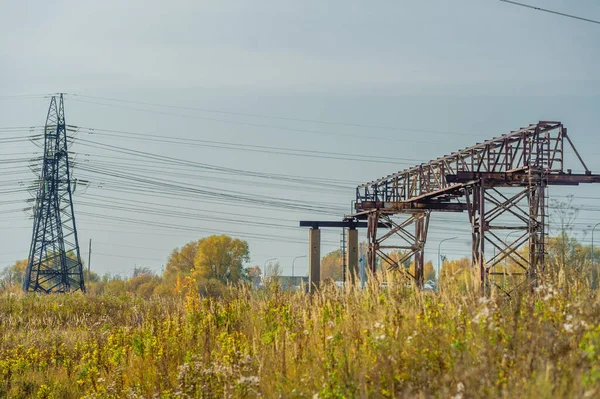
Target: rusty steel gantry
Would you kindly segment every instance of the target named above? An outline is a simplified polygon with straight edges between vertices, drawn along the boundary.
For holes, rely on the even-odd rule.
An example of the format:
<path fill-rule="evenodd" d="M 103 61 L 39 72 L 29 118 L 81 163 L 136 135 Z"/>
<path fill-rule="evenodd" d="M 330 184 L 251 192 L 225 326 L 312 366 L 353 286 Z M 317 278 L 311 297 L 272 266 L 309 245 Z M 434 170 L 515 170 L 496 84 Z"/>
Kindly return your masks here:
<path fill-rule="evenodd" d="M 419 286 L 423 285 L 424 250 L 431 212 L 458 212 L 467 211 L 471 225 L 473 266 L 477 268 L 482 289 L 490 282 L 489 275 L 500 274 L 495 268 L 508 258 L 519 267 L 519 272 L 510 274 L 522 278 L 513 288 L 527 281 L 533 281 L 544 268 L 547 204 L 546 187 L 550 185 L 574 185 L 600 182 L 600 175 L 594 175 L 587 167 L 567 134 L 567 130 L 560 122 L 540 121 L 540 122 L 437 159 L 357 187 L 354 217 L 368 220 L 369 268 L 375 271 L 378 256 L 395 270 L 414 255 L 415 273 L 406 272 Z M 564 150 L 570 147 L 584 170 L 585 174 L 572 174 L 570 169 L 564 170 Z M 518 231 L 517 238 L 511 241 L 498 233 L 503 230 Z M 401 250 L 401 259 L 392 259 L 387 250 Z M 495 248 L 493 256 L 485 257 L 486 242 Z M 527 251 L 516 251 L 526 244 Z M 380 233 L 381 225 L 388 226 Z M 393 237 L 401 239 L 392 243 Z"/>

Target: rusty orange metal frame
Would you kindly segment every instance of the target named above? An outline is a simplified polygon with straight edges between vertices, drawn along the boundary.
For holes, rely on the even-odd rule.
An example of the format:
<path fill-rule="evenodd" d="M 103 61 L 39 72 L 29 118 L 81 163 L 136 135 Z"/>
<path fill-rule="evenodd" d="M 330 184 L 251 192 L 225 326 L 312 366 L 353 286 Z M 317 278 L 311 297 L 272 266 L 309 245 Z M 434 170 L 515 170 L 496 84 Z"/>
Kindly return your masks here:
<path fill-rule="evenodd" d="M 550 185 L 577 185 L 581 183 L 600 183 L 600 175 L 592 175 L 567 134 L 567 130 L 561 122 L 542 121 L 417 166 L 359 186 L 356 191 L 355 217 L 369 220 L 369 266 L 374 271 L 378 255 L 389 262 L 390 258 L 382 249 L 401 249 L 407 257 L 415 255 L 415 279 L 418 285 L 423 285 L 423 250 L 426 240 L 430 211 L 468 211 L 472 229 L 473 248 L 472 253 L 473 265 L 479 268 L 482 287 L 489 283 L 488 276 L 499 273 L 494 269 L 504 260 L 511 259 L 524 270 L 522 275 L 534 281 L 543 269 L 545 249 L 546 187 Z M 570 169 L 564 170 L 564 156 L 565 146 L 573 151 L 584 170 L 584 174 L 572 174 Z M 520 230 L 524 232 L 514 242 L 506 242 L 494 230 Z M 406 241 L 411 241 L 410 245 L 382 245 L 383 240 L 399 235 Z M 389 233 L 377 238 L 377 226 L 383 221 L 392 228 Z M 485 259 L 485 242 L 489 243 L 500 253 Z M 500 215 L 514 218 L 514 224 L 495 224 Z M 405 222 L 391 223 L 391 215 L 407 215 Z M 516 250 L 527 242 L 529 250 L 527 259 Z M 516 194 L 506 195 L 500 188 L 520 188 Z M 415 234 L 406 230 L 414 223 Z M 392 264 L 391 268 L 396 269 L 398 265 Z"/>

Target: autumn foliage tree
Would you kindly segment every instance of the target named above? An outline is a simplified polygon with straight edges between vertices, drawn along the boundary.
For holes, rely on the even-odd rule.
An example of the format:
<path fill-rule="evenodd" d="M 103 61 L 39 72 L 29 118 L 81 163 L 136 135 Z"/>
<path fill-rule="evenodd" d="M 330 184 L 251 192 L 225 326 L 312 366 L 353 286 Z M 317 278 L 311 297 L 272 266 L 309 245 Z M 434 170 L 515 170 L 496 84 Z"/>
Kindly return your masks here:
<path fill-rule="evenodd" d="M 393 250 L 388 253 L 389 259 L 382 259 L 382 266 L 386 269 L 390 268 L 393 265 L 397 267 L 401 270 L 407 271 L 409 273 L 413 276 L 415 276 L 415 268 L 414 257 L 412 256 L 406 259 L 402 262 L 399 262 L 404 258 L 405 252 L 397 250 Z M 436 272 L 431 261 L 427 261 L 423 266 L 424 278 L 425 281 L 431 280 L 435 280 L 435 276 Z"/>
<path fill-rule="evenodd" d="M 166 266 L 164 277 L 165 283 L 171 284 L 175 291 L 180 291 L 184 281 L 191 281 L 202 291 L 206 291 L 207 287 L 212 291 L 219 291 L 224 284 L 235 283 L 243 277 L 243 264 L 249 260 L 249 249 L 248 244 L 245 240 L 236 239 L 226 235 L 214 235 L 199 240 L 190 242 L 180 248 L 173 250 Z"/>
<path fill-rule="evenodd" d="M 343 278 L 343 273 L 342 266 L 343 268 L 342 254 L 340 248 L 327 254 L 322 258 L 321 263 L 321 278 L 325 279 L 329 278 L 335 281 L 341 281 Z"/>
<path fill-rule="evenodd" d="M 194 267 L 192 271 L 192 275 L 198 278 L 216 279 L 225 283 L 239 281 L 242 276 L 243 264 L 249 261 L 249 248 L 247 242 L 239 239 L 235 239 L 226 235 L 215 235 L 198 240 L 198 246 L 194 262 Z"/>
<path fill-rule="evenodd" d="M 17 261 L 11 266 L 5 268 L 0 274 L 0 289 L 5 290 L 17 291 L 21 289 L 28 261 L 27 258 L 23 260 Z"/>
<path fill-rule="evenodd" d="M 463 289 L 467 289 L 473 285 L 473 275 L 474 271 L 471 260 L 466 257 L 454 260 L 445 260 L 441 265 L 439 286 L 449 286 L 456 285 Z"/>
<path fill-rule="evenodd" d="M 194 266 L 194 262 L 198 249 L 199 240 L 197 241 L 192 241 L 184 245 L 183 247 L 174 249 L 169 258 L 164 273 L 164 277 L 167 282 L 174 283 L 178 277 L 186 276 L 189 275 Z"/>

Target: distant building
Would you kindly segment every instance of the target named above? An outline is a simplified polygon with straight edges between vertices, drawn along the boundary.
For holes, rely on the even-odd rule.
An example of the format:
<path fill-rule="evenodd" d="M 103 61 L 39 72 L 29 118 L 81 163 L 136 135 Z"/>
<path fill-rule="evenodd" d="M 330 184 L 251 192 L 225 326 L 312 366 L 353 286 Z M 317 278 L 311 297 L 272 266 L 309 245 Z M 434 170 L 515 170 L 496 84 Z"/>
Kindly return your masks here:
<path fill-rule="evenodd" d="M 279 276 L 278 279 L 283 290 L 300 290 L 303 284 L 308 287 L 308 276 Z"/>

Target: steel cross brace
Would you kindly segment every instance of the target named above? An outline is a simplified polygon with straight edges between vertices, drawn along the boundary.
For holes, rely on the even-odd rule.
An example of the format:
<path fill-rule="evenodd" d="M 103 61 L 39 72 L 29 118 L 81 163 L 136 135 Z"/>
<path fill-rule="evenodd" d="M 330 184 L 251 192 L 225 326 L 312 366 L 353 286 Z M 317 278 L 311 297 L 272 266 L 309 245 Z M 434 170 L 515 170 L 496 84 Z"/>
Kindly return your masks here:
<path fill-rule="evenodd" d="M 518 190 L 511 196 L 505 195 L 482 178 L 466 188 L 467 209 L 472 228 L 472 252 L 473 264 L 478 270 L 479 280 L 482 290 L 494 285 L 508 295 L 528 281 L 534 285 L 540 271 L 542 271 L 545 253 L 545 221 L 546 213 L 545 192 L 546 182 L 542 171 L 531 168 L 528 172 L 528 183 L 526 187 L 513 187 Z M 491 244 L 494 254 L 486 259 L 485 250 L 485 242 Z M 511 231 L 504 238 L 496 234 L 498 230 Z M 520 232 L 517 238 L 511 242 L 508 238 L 515 231 Z M 507 272 L 507 259 L 511 262 L 511 270 Z M 495 277 L 500 275 L 504 277 L 500 284 Z M 527 244 L 522 253 L 517 250 Z M 501 216 L 505 218 L 502 223 L 497 219 Z M 510 285 L 506 279 L 510 279 Z"/>
<path fill-rule="evenodd" d="M 427 235 L 431 210 L 425 210 L 406 212 L 401 213 L 409 216 L 400 223 L 391 218 L 392 214 L 382 210 L 374 210 L 368 214 L 368 229 L 367 234 L 369 246 L 368 251 L 368 264 L 372 273 L 376 272 L 378 256 L 389 265 L 388 270 L 403 270 L 407 278 L 413 280 L 418 287 L 422 287 L 424 282 L 424 251 Z M 415 260 L 415 274 L 399 266 L 413 256 Z M 387 251 L 398 250 L 403 255 L 397 260 L 392 259 Z M 389 230 L 378 238 L 378 227 L 382 225 L 389 226 Z M 408 230 L 414 224 L 414 233 Z M 400 239 L 400 244 L 396 241 L 392 242 L 393 238 Z"/>

